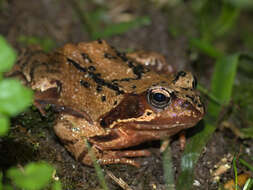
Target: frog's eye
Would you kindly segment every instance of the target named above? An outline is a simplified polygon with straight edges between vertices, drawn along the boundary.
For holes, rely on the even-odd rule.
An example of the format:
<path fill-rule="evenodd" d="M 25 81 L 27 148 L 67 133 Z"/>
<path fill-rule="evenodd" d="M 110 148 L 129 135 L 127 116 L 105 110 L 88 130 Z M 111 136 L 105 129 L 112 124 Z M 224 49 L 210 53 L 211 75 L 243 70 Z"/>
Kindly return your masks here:
<path fill-rule="evenodd" d="M 169 105 L 171 98 L 169 92 L 162 88 L 157 88 L 155 89 L 150 89 L 147 94 L 148 103 L 156 108 L 161 109 L 163 109 Z"/>

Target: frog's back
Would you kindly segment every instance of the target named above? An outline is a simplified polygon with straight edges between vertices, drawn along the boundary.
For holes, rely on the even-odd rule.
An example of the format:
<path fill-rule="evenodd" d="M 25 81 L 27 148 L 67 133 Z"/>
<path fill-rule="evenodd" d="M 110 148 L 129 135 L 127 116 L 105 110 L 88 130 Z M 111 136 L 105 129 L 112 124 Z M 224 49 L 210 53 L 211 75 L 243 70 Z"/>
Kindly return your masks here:
<path fill-rule="evenodd" d="M 144 92 L 153 85 L 165 85 L 170 83 L 171 79 L 163 77 L 130 59 L 123 53 L 121 53 L 114 48 L 110 46 L 104 41 L 97 40 L 89 43 L 69 44 L 58 50 L 49 54 L 44 53 L 39 47 L 33 47 L 26 49 L 19 59 L 13 70 L 9 74 L 9 76 L 19 76 L 24 83 L 32 88 L 33 90 L 43 92 L 51 88 L 56 88 L 59 93 L 57 104 L 79 111 L 87 113 L 94 122 L 100 117 L 116 107 L 127 94 L 138 94 Z"/>
<path fill-rule="evenodd" d="M 51 65 L 54 65 L 53 71 L 59 69 L 60 73 L 60 77 L 58 80 L 62 81 L 62 88 L 60 101 L 65 105 L 76 108 L 89 114 L 92 120 L 96 120 L 102 115 L 108 112 L 119 104 L 126 94 L 132 93 L 137 94 L 144 92 L 152 85 L 157 85 L 160 83 L 170 83 L 169 79 L 165 78 L 137 63 L 132 60 L 128 59 L 126 55 L 109 46 L 105 41 L 95 41 L 88 43 L 80 43 L 76 45 L 68 44 L 51 56 Z"/>

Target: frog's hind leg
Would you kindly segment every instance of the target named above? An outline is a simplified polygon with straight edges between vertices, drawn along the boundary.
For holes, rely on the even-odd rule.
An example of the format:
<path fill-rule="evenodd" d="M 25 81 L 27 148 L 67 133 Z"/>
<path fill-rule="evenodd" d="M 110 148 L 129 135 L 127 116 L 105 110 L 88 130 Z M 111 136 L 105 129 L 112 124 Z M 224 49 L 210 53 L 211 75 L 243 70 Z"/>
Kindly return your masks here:
<path fill-rule="evenodd" d="M 68 149 L 73 153 L 77 160 L 81 162 L 86 165 L 93 166 L 95 160 L 98 164 L 102 165 L 117 164 L 125 164 L 134 166 L 138 168 L 140 167 L 140 164 L 136 161 L 132 159 L 129 158 L 133 157 L 137 157 L 150 156 L 150 152 L 146 150 L 140 150 L 114 151 L 109 151 L 107 150 L 103 151 L 99 150 L 96 146 L 92 146 L 92 147 L 88 149 L 84 141 L 80 141 L 74 144 L 66 148 Z M 76 150 L 78 151 L 73 151 L 73 148 Z M 84 150 L 81 153 L 80 150 Z M 82 149 L 80 147 L 83 146 Z M 79 147 L 78 148 L 74 148 L 75 147 Z"/>
<path fill-rule="evenodd" d="M 105 131 L 101 128 L 97 128 L 96 125 L 90 125 L 89 122 L 82 118 L 80 118 L 70 115 L 64 114 L 60 114 L 59 118 L 58 118 L 54 127 L 55 134 L 57 135 L 68 150 L 75 158 L 77 160 L 81 162 L 86 165 L 93 166 L 93 162 L 92 155 L 93 154 L 95 159 L 98 163 L 102 165 L 115 164 L 125 164 L 132 165 L 139 168 L 140 164 L 136 161 L 129 158 L 134 157 L 150 156 L 150 152 L 147 150 L 112 150 L 110 149 L 104 150 L 91 141 L 89 137 L 90 136 L 95 133 L 98 135 L 104 135 Z M 89 148 L 87 142 L 89 142 L 91 147 Z"/>

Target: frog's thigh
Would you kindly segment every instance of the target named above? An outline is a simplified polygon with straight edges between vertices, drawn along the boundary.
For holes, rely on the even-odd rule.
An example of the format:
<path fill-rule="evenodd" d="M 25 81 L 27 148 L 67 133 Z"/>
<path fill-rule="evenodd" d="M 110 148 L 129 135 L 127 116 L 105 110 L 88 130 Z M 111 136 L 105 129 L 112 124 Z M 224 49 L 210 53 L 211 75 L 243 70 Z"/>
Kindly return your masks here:
<path fill-rule="evenodd" d="M 67 116 L 63 114 L 61 114 L 59 118 L 56 121 L 56 123 L 54 127 L 55 134 L 57 135 L 69 152 L 74 156 L 76 160 L 82 161 L 84 164 L 91 165 L 91 161 L 86 161 L 86 159 L 88 151 L 87 147 L 85 143 L 85 138 L 80 136 L 77 132 L 76 134 L 76 130 L 78 130 L 78 126 L 75 126 L 70 120 L 66 119 L 73 116 Z M 85 163 L 85 162 L 89 162 L 87 163 Z"/>
<path fill-rule="evenodd" d="M 56 134 L 60 139 L 69 152 L 74 155 L 75 159 L 87 165 L 93 166 L 92 158 L 90 157 L 92 151 L 97 160 L 101 165 L 114 164 L 126 164 L 135 166 L 139 168 L 139 163 L 133 160 L 125 157 L 132 157 L 149 156 L 150 152 L 146 150 L 135 150 L 123 151 L 119 150 L 115 151 L 107 150 L 103 150 L 99 149 L 96 145 L 93 145 L 89 151 L 89 153 L 85 141 L 85 136 L 77 132 L 81 126 L 76 125 L 75 119 L 78 120 L 83 121 L 83 119 L 75 118 L 72 116 L 61 114 L 57 121 L 56 125 L 54 126 L 54 130 Z"/>

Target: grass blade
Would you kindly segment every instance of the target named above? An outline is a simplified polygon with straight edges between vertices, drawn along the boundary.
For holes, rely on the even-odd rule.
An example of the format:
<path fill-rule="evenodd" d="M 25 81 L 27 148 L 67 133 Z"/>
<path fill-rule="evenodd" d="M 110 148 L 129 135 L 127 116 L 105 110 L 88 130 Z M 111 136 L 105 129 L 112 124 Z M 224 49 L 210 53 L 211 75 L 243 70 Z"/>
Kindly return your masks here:
<path fill-rule="evenodd" d="M 171 148 L 172 147 L 168 146 L 167 147 L 163 153 L 163 164 L 164 176 L 164 180 L 166 184 L 168 190 L 173 190 L 175 189 L 174 178 L 174 174 L 172 160 Z"/>
<path fill-rule="evenodd" d="M 211 86 L 211 92 L 219 101 L 225 105 L 229 103 L 231 97 L 234 80 L 240 55 L 241 54 L 235 54 L 231 55 L 225 56 L 219 59 L 218 60 L 215 66 Z M 208 106 L 208 114 L 216 118 L 221 110 L 221 106 L 218 105 L 211 102 Z"/>
<path fill-rule="evenodd" d="M 99 180 L 99 182 L 101 186 L 103 189 L 104 190 L 109 190 L 109 189 L 106 183 L 103 172 L 100 166 L 97 162 L 97 160 L 94 154 L 88 141 L 85 138 L 85 143 L 88 148 L 88 150 L 90 153 L 91 158 L 93 163 L 93 165 L 95 169 L 95 171 Z"/>

